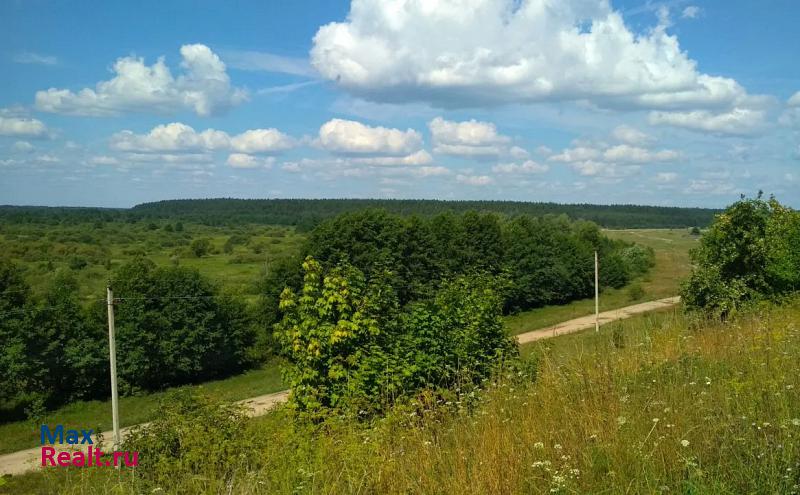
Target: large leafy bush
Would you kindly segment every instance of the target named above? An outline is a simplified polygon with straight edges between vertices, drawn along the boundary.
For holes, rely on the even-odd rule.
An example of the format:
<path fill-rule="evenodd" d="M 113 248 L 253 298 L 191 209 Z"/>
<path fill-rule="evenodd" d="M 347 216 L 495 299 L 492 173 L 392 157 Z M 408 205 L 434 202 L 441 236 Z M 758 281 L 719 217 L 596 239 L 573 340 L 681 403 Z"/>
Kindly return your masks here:
<path fill-rule="evenodd" d="M 691 253 L 693 269 L 681 292 L 686 307 L 691 310 L 702 310 L 719 317 L 723 317 L 735 311 L 744 304 L 764 298 L 783 294 L 800 289 L 800 213 L 784 206 L 773 198 L 768 201 L 762 200 L 760 195 L 755 199 L 743 199 L 733 204 L 720 214 L 701 239 L 700 246 Z"/>
<path fill-rule="evenodd" d="M 505 334 L 501 319 L 502 298 L 494 280 L 488 276 L 459 277 L 443 284 L 432 299 L 414 303 L 400 311 L 397 297 L 390 283 L 391 272 L 376 273 L 368 282 L 360 270 L 344 263 L 326 272 L 320 263 L 309 257 L 303 264 L 305 275 L 302 291 L 298 294 L 288 288 L 281 296 L 282 321 L 276 325 L 276 335 L 288 363 L 285 371 L 287 380 L 292 389 L 291 403 L 300 416 L 318 420 L 332 410 L 368 416 L 382 411 L 397 400 L 410 395 L 423 388 L 452 388 L 465 384 L 474 384 L 489 376 L 494 365 L 515 352 L 516 346 Z"/>

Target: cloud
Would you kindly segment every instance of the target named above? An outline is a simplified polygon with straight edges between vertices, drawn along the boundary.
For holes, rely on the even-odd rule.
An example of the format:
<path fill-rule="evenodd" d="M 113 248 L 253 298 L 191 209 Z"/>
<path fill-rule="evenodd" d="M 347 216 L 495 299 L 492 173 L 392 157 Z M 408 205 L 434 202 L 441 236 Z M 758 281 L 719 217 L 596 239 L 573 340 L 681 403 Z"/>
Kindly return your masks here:
<path fill-rule="evenodd" d="M 599 159 L 602 154 L 600 150 L 593 148 L 581 146 L 565 149 L 560 153 L 549 157 L 549 160 L 557 162 L 570 163 L 582 161 Z"/>
<path fill-rule="evenodd" d="M 492 171 L 498 174 L 520 175 L 525 174 L 538 174 L 547 172 L 550 167 L 546 164 L 540 164 L 531 160 L 528 160 L 520 164 L 510 163 L 498 164 L 492 167 Z"/>
<path fill-rule="evenodd" d="M 607 0 L 566 0 L 557 2 L 505 0 L 477 0 L 468 4 L 458 0 L 431 2 L 387 2 L 379 0 L 354 0 L 346 20 L 321 26 L 314 37 L 310 61 L 322 76 L 354 94 L 379 102 L 423 101 L 447 108 L 547 101 L 589 101 L 599 106 L 612 108 L 679 109 L 730 107 L 747 92 L 733 79 L 702 74 L 680 45 L 676 36 L 668 33 L 668 16 L 662 14 L 658 25 L 637 33 L 627 27 L 621 13 L 614 10 Z"/>
<path fill-rule="evenodd" d="M 617 164 L 591 160 L 570 163 L 570 167 L 582 176 L 594 176 L 606 178 L 618 178 L 627 177 L 639 173 L 641 169 L 638 165 L 619 166 Z"/>
<path fill-rule="evenodd" d="M 320 84 L 320 81 L 316 80 L 309 81 L 305 81 L 301 82 L 268 87 L 257 90 L 256 94 L 260 95 L 281 94 L 291 93 L 298 90 L 306 87 Z"/>
<path fill-rule="evenodd" d="M 705 180 L 691 180 L 685 190 L 686 193 L 693 194 L 725 195 L 733 193 L 737 188 L 731 182 L 721 182 Z"/>
<path fill-rule="evenodd" d="M 275 160 L 275 157 L 268 157 L 262 158 L 242 153 L 234 153 L 229 155 L 226 161 L 227 165 L 234 168 L 250 169 L 259 167 L 266 168 L 271 168 Z"/>
<path fill-rule="evenodd" d="M 787 126 L 796 126 L 800 125 L 800 91 L 798 91 L 787 100 L 786 107 L 787 107 L 779 117 L 779 124 Z"/>
<path fill-rule="evenodd" d="M 460 122 L 448 121 L 439 116 L 429 122 L 428 126 L 432 136 L 435 153 L 459 156 L 496 156 L 506 152 L 507 146 L 511 139 L 506 136 L 499 135 L 493 123 L 472 120 Z M 517 153 L 525 151 L 520 148 L 515 147 Z"/>
<path fill-rule="evenodd" d="M 676 181 L 678 177 L 678 173 L 668 172 L 660 172 L 654 177 L 654 181 L 662 184 L 671 183 Z"/>
<path fill-rule="evenodd" d="M 612 135 L 617 141 L 632 145 L 646 145 L 654 141 L 652 137 L 641 131 L 627 125 L 620 125 L 613 130 Z"/>
<path fill-rule="evenodd" d="M 32 144 L 26 141 L 16 141 L 13 146 L 14 151 L 26 153 L 32 151 L 36 148 Z"/>
<path fill-rule="evenodd" d="M 635 147 L 626 144 L 622 144 L 606 149 L 602 154 L 604 161 L 618 163 L 645 163 L 669 161 L 673 161 L 681 157 L 679 152 L 672 150 L 651 151 L 643 148 Z"/>
<path fill-rule="evenodd" d="M 17 114 L 14 110 L 8 109 L 0 109 L 0 136 L 8 136 L 34 138 L 44 138 L 49 136 L 49 132 L 46 125 L 38 119 L 24 117 Z"/>
<path fill-rule="evenodd" d="M 548 160 L 552 162 L 564 163 L 581 175 L 615 179 L 625 177 L 639 173 L 643 164 L 670 162 L 680 159 L 681 155 L 678 151 L 666 149 L 656 150 L 628 144 L 622 144 L 610 145 L 602 141 L 594 142 L 590 141 L 576 140 L 573 147 L 564 149 L 560 153 L 549 156 Z M 652 142 L 651 137 L 623 125 L 612 130 L 612 136 L 620 140 L 643 142 Z"/>
<path fill-rule="evenodd" d="M 458 183 L 474 186 L 484 186 L 492 184 L 494 181 L 491 177 L 484 175 L 479 176 L 473 175 L 469 175 L 459 174 L 455 176 Z"/>
<path fill-rule="evenodd" d="M 286 150 L 295 146 L 295 141 L 287 135 L 273 128 L 267 129 L 259 129 L 249 130 L 235 136 L 230 139 L 230 145 L 233 150 L 245 153 L 269 153 Z"/>
<path fill-rule="evenodd" d="M 224 62 L 204 44 L 183 45 L 180 50 L 182 74 L 175 78 L 161 56 L 152 66 L 145 65 L 144 59 L 131 56 L 118 59 L 112 67 L 115 75 L 112 79 L 97 83 L 95 89 L 85 88 L 76 92 L 66 89 L 51 88 L 45 91 L 37 91 L 35 99 L 37 108 L 42 111 L 72 115 L 95 116 L 106 116 L 129 112 L 174 113 L 180 111 L 191 111 L 202 117 L 221 113 L 245 100 L 248 96 L 244 90 L 231 87 Z"/>
<path fill-rule="evenodd" d="M 528 151 L 518 146 L 514 146 L 509 149 L 509 154 L 512 158 L 517 159 L 526 159 L 531 155 Z"/>
<path fill-rule="evenodd" d="M 104 155 L 100 155 L 98 156 L 94 156 L 89 159 L 89 164 L 94 165 L 108 166 L 111 165 L 119 165 L 120 161 L 115 157 Z"/>
<path fill-rule="evenodd" d="M 297 144 L 294 139 L 274 128 L 249 130 L 231 137 L 226 132 L 212 129 L 198 132 L 188 125 L 180 123 L 172 123 L 157 126 L 146 134 L 136 134 L 129 130 L 124 130 L 113 135 L 110 139 L 110 148 L 120 151 L 150 152 L 210 152 L 218 150 L 230 150 L 241 153 L 253 154 L 260 153 L 276 153 L 293 147 Z"/>
<path fill-rule="evenodd" d="M 320 126 L 317 144 L 322 148 L 333 153 L 346 154 L 406 155 L 412 154 L 422 147 L 422 137 L 420 133 L 412 129 L 403 130 L 380 127 L 371 127 L 356 121 L 333 119 Z"/>
<path fill-rule="evenodd" d="M 712 112 L 705 110 L 697 110 L 685 112 L 652 112 L 649 116 L 649 123 L 653 125 L 668 125 L 695 131 L 701 131 L 724 135 L 752 135 L 763 129 L 765 125 L 766 112 L 758 109 L 736 108 L 725 112 Z"/>
<path fill-rule="evenodd" d="M 681 15 L 682 18 L 695 19 L 700 15 L 702 11 L 700 7 L 691 5 L 684 8 Z"/>
<path fill-rule="evenodd" d="M 32 52 L 21 52 L 13 56 L 13 62 L 21 64 L 29 64 L 51 66 L 58 65 L 59 62 L 57 57 L 49 55 L 45 55 Z"/>
<path fill-rule="evenodd" d="M 273 54 L 268 52 L 248 51 L 238 51 L 233 50 L 221 52 L 226 63 L 232 68 L 249 71 L 258 71 L 282 73 L 287 74 L 310 77 L 317 77 L 316 72 L 306 58 L 291 57 Z"/>
<path fill-rule="evenodd" d="M 352 163 L 378 166 L 412 166 L 427 165 L 433 162 L 432 156 L 426 150 L 421 150 L 417 152 L 409 155 L 396 157 L 392 156 L 381 156 L 357 158 L 353 158 L 350 160 Z"/>

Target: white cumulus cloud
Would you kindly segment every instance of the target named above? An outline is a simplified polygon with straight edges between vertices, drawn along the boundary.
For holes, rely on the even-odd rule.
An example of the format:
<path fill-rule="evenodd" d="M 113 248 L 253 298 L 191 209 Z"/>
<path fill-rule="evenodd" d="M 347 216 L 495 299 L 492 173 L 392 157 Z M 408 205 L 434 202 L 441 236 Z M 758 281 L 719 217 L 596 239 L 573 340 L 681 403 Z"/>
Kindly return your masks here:
<path fill-rule="evenodd" d="M 691 5 L 684 8 L 680 17 L 684 18 L 695 19 L 700 15 L 701 11 L 700 7 L 693 5 Z"/>
<path fill-rule="evenodd" d="M 320 147 L 331 152 L 345 154 L 408 155 L 414 153 L 422 147 L 422 136 L 418 131 L 411 129 L 404 130 L 381 127 L 372 127 L 356 121 L 337 119 L 333 119 L 320 126 L 317 143 Z"/>
<path fill-rule="evenodd" d="M 46 125 L 40 120 L 19 115 L 14 111 L 10 109 L 0 109 L 0 135 L 5 136 L 36 138 L 43 138 L 48 136 L 49 132 Z"/>
<path fill-rule="evenodd" d="M 275 157 L 258 157 L 242 153 L 232 153 L 227 157 L 226 164 L 231 167 L 247 169 L 260 167 L 265 168 L 271 168 L 275 160 Z"/>
<path fill-rule="evenodd" d="M 144 152 L 209 152 L 217 150 L 230 150 L 240 153 L 252 154 L 263 153 L 273 153 L 289 149 L 296 145 L 295 140 L 289 136 L 273 128 L 248 130 L 238 135 L 230 136 L 224 131 L 210 129 L 200 132 L 195 131 L 192 127 L 182 123 L 171 123 L 155 127 L 146 134 L 136 134 L 132 131 L 126 130 L 114 134 L 110 140 L 110 148 L 121 151 Z"/>
<path fill-rule="evenodd" d="M 748 135 L 756 133 L 764 127 L 766 114 L 764 110 L 745 108 L 735 108 L 729 111 L 719 112 L 713 112 L 706 110 L 698 110 L 683 112 L 652 112 L 649 116 L 649 122 L 653 125 L 668 125 L 696 131 L 702 131 L 714 134 L 731 135 Z"/>
<path fill-rule="evenodd" d="M 498 133 L 493 123 L 472 120 L 459 122 L 445 120 L 441 117 L 437 117 L 429 122 L 428 126 L 432 136 L 435 153 L 459 156 L 496 156 L 506 151 L 510 138 Z M 526 150 L 514 146 L 514 152 L 518 154 Z"/>
<path fill-rule="evenodd" d="M 645 145 L 650 143 L 654 140 L 651 136 L 639 130 L 627 125 L 620 125 L 613 130 L 612 135 L 617 141 L 632 145 Z"/>
<path fill-rule="evenodd" d="M 95 88 L 85 88 L 75 92 L 68 89 L 53 88 L 37 92 L 35 98 L 37 108 L 42 111 L 74 115 L 97 116 L 114 115 L 125 112 L 142 112 L 171 113 L 186 110 L 205 116 L 221 113 L 245 100 L 247 96 L 244 90 L 232 87 L 225 65 L 209 47 L 201 44 L 183 45 L 180 50 L 182 73 L 175 78 L 162 56 L 151 66 L 146 65 L 143 58 L 130 56 L 118 59 L 113 66 L 114 78 L 97 83 Z"/>
<path fill-rule="evenodd" d="M 599 106 L 659 109 L 680 109 L 730 106 L 747 93 L 735 80 L 699 73 L 697 65 L 680 46 L 676 36 L 668 32 L 668 16 L 661 16 L 659 24 L 641 32 L 634 32 L 607 0 L 447 0 L 433 1 L 411 0 L 353 0 L 347 20 L 323 25 L 315 34 L 310 61 L 323 77 L 356 94 L 370 99 L 390 102 L 416 100 L 429 102 L 442 108 L 528 102 L 588 100 Z"/>

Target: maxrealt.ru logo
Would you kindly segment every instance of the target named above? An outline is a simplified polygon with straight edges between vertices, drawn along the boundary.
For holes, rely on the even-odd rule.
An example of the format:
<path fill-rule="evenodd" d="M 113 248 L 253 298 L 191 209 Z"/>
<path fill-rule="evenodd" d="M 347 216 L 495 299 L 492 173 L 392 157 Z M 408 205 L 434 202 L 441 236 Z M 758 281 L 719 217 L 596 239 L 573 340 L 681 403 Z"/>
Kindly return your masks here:
<path fill-rule="evenodd" d="M 100 467 L 121 466 L 120 460 L 128 467 L 134 467 L 138 465 L 138 452 L 122 452 L 116 451 L 105 454 L 98 448 L 94 446 L 92 437 L 93 429 L 65 429 L 63 425 L 58 424 L 52 431 L 48 425 L 41 425 L 40 436 L 42 448 L 41 453 L 41 466 L 78 467 L 88 467 L 95 466 Z M 63 450 L 59 451 L 52 445 L 76 446 L 78 450 Z M 86 450 L 80 450 L 85 444 Z M 104 460 L 103 455 L 109 456 Z"/>

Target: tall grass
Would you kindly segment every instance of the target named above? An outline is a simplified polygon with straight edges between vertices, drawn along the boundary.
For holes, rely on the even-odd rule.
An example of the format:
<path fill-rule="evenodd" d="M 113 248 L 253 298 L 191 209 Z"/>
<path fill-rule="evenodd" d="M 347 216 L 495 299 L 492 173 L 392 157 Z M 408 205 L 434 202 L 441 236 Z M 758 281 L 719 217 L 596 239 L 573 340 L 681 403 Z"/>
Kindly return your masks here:
<path fill-rule="evenodd" d="M 518 376 L 505 378 L 488 385 L 473 408 L 462 404 L 442 404 L 424 409 L 404 406 L 371 426 L 336 420 L 311 430 L 294 424 L 282 409 L 249 423 L 249 442 L 220 472 L 194 472 L 184 464 L 168 477 L 150 478 L 134 471 L 113 472 L 84 470 L 23 477 L 15 487 L 42 487 L 69 493 L 119 492 L 206 493 L 446 493 L 459 494 L 538 493 L 799 493 L 800 485 L 800 300 L 778 307 L 765 307 L 728 323 L 692 322 L 676 311 L 639 317 L 605 327 L 597 334 L 590 332 L 536 344 L 525 351 L 539 365 L 535 381 Z"/>

